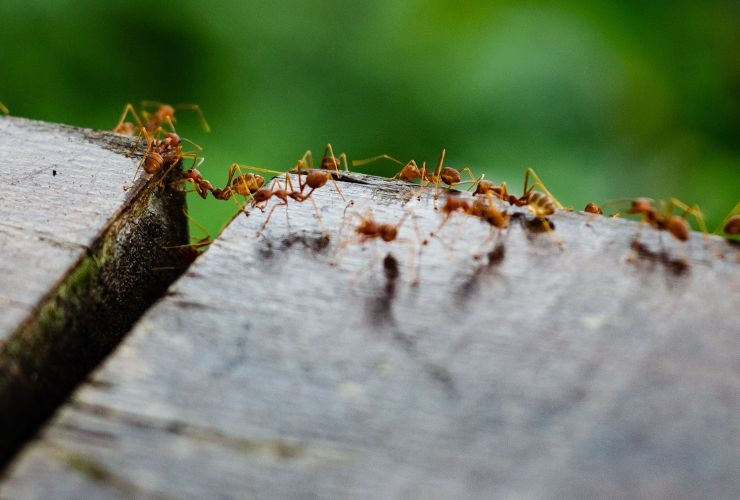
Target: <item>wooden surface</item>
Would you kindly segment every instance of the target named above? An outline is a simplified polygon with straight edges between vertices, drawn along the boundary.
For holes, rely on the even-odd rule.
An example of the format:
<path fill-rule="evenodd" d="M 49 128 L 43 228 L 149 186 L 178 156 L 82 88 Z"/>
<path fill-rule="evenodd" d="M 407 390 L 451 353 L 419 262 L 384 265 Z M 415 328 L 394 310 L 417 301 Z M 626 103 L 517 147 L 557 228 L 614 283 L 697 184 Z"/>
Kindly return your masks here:
<path fill-rule="evenodd" d="M 187 228 L 183 216 L 184 196 L 180 193 L 161 192 L 144 179 L 126 192 L 122 186 L 131 182 L 142 152 L 131 149 L 135 139 L 108 133 L 0 116 L 0 178 L 4 179 L 0 199 L 0 394 L 0 468 L 14 448 L 112 348 L 134 321 L 179 273 L 174 267 L 183 268 L 172 251 L 163 247 L 187 242 Z M 170 268 L 155 273 L 156 266 Z"/>
<path fill-rule="evenodd" d="M 638 223 L 563 212 L 552 217 L 555 233 L 533 233 L 526 211 L 515 209 L 510 228 L 497 233 L 478 220 L 455 215 L 442 227 L 429 192 L 397 182 L 352 175 L 353 182 L 339 182 L 345 197 L 355 203 L 350 209 L 330 186 L 314 193 L 323 221 L 318 223 L 309 202 L 290 205 L 288 226 L 283 208 L 277 210 L 262 237 L 255 237 L 266 214 L 237 217 L 214 244 L 143 318 L 117 350 L 46 427 L 40 440 L 23 450 L 0 488 L 1 498 L 106 498 L 110 497 L 227 498 L 736 498 L 740 487 L 740 270 L 737 246 L 694 233 L 686 246 L 645 228 L 635 262 L 628 262 Z M 377 220 L 389 223 L 409 212 L 399 236 L 413 243 L 360 242 L 353 232 L 356 215 L 370 209 Z M 419 248 L 413 222 L 429 243 L 423 247 L 418 287 L 413 285 Z"/>
<path fill-rule="evenodd" d="M 87 131 L 15 118 L 0 117 L 0 177 L 4 180 L 0 197 L 0 245 L 3 257 L 0 261 L 0 306 L 3 312 L 0 316 L 0 341 L 6 339 L 31 312 L 70 267 L 85 253 L 86 249 L 112 216 L 123 207 L 128 194 L 120 187 L 130 181 L 138 160 L 124 156 L 123 149 L 130 141 L 119 141 L 118 145 L 102 143 Z"/>

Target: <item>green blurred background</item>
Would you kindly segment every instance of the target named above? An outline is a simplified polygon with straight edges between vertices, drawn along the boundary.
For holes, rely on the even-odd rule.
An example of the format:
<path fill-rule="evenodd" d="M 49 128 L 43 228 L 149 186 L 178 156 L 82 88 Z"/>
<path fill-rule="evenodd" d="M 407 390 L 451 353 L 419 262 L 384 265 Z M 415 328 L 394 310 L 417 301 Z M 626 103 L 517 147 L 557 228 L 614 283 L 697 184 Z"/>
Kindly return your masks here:
<path fill-rule="evenodd" d="M 320 155 L 327 141 L 356 160 L 386 152 L 400 159 L 434 160 L 445 146 L 451 166 L 466 166 L 520 190 L 525 168 L 532 165 L 562 203 L 581 209 L 587 202 L 641 196 L 665 199 L 673 196 L 702 206 L 712 230 L 740 197 L 740 3 L 734 0 L 654 2 L 528 1 L 342 1 L 156 2 L 133 0 L 128 2 L 54 1 L 0 2 L 0 98 L 14 115 L 104 129 L 114 127 L 125 104 L 147 99 L 201 104 L 213 129 L 209 136 L 199 130 L 197 117 L 184 111 L 178 115 L 178 132 L 205 147 L 204 175 L 221 184 L 231 161 L 280 170 L 290 166 L 309 148 Z M 214 234 L 234 211 L 234 205 L 190 196 L 191 212 Z M 392 174 L 392 166 L 377 164 L 365 169 Z"/>

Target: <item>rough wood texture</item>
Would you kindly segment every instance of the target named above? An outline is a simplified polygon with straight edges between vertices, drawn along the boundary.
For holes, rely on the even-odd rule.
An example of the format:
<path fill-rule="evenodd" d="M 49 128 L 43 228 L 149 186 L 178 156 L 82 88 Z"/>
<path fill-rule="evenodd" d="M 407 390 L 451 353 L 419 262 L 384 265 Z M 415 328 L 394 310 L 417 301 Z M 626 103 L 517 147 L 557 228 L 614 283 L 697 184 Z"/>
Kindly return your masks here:
<path fill-rule="evenodd" d="M 122 187 L 131 180 L 142 151 L 131 158 L 133 139 L 113 134 L 13 118 L 0 118 L 0 176 L 4 183 L 0 198 L 0 411 L 0 467 L 17 444 L 68 395 L 72 388 L 109 352 L 136 319 L 180 273 L 183 267 L 174 252 L 165 246 L 187 243 L 187 228 L 182 210 L 185 201 L 182 193 L 162 192 L 143 180 L 127 192 Z"/>
<path fill-rule="evenodd" d="M 509 229 L 497 233 L 478 220 L 455 215 L 442 227 L 429 195 L 400 182 L 351 175 L 353 182 L 339 182 L 346 198 L 355 201 L 350 209 L 329 186 L 314 193 L 329 239 L 323 235 L 309 203 L 290 205 L 288 226 L 283 208 L 276 211 L 263 237 L 254 237 L 266 215 L 240 216 L 140 322 L 112 356 L 13 465 L 0 495 L 7 498 L 160 496 L 182 498 L 407 498 L 735 498 L 740 488 L 740 343 L 738 337 L 740 270 L 736 246 L 694 233 L 686 246 L 645 228 L 635 263 L 627 262 L 638 223 L 563 212 L 552 217 L 556 233 L 534 233 L 525 211 L 516 210 Z M 370 209 L 377 220 L 390 223 L 409 211 L 400 236 L 409 243 L 359 242 L 353 233 L 354 215 Z M 409 261 L 419 250 L 413 222 L 430 242 L 423 249 L 419 286 L 411 286 L 416 273 Z"/>

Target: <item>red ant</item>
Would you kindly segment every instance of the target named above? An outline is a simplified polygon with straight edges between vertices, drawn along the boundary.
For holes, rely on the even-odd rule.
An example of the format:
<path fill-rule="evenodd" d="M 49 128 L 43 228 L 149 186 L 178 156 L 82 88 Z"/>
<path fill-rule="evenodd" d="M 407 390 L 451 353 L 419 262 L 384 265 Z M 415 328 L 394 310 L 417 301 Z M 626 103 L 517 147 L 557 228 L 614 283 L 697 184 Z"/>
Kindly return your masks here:
<path fill-rule="evenodd" d="M 475 199 L 472 203 L 457 196 L 448 196 L 444 206 L 442 207 L 442 211 L 448 217 L 454 212 L 459 211 L 467 215 L 477 217 L 486 222 L 493 227 L 501 229 L 508 227 L 509 217 L 508 213 L 498 210 L 494 205 L 491 200 L 484 201 L 481 199 Z"/>
<path fill-rule="evenodd" d="M 660 231 L 667 231 L 678 240 L 684 242 L 688 240 L 690 235 L 690 227 L 683 215 L 690 214 L 696 219 L 702 230 L 705 234 L 707 233 L 702 214 L 697 205 L 689 206 L 676 199 L 671 199 L 667 205 L 661 202 L 660 207 L 656 209 L 653 205 L 653 200 L 646 198 L 639 198 L 632 201 L 631 206 L 626 213 L 635 214 L 641 214 L 643 222 Z M 673 215 L 673 210 L 674 206 L 684 211 L 681 215 Z"/>
<path fill-rule="evenodd" d="M 178 163 L 182 158 L 193 158 L 194 162 L 197 162 L 197 154 L 203 149 L 199 146 L 188 139 L 181 139 L 179 135 L 174 132 L 168 132 L 164 138 L 160 140 L 152 138 L 148 135 L 144 135 L 147 142 L 147 148 L 134 174 L 134 178 L 139 168 L 143 168 L 148 174 L 155 174 L 162 171 L 161 179 L 164 179 L 169 173 Z M 186 141 L 196 147 L 196 151 L 192 152 L 182 152 L 182 141 Z M 124 187 L 124 189 L 129 189 L 130 185 Z"/>
<path fill-rule="evenodd" d="M 402 166 L 401 170 L 392 177 L 395 179 L 399 179 L 410 182 L 420 179 L 422 185 L 433 184 L 437 187 L 442 183 L 451 187 L 461 183 L 461 172 L 454 168 L 449 166 L 444 166 L 444 160 L 447 150 L 443 148 L 435 170 L 432 173 L 427 170 L 426 162 L 423 162 L 421 169 L 413 159 L 404 164 L 404 163 L 390 156 L 385 154 L 363 160 L 353 161 L 353 166 L 361 166 L 382 159 L 386 159 L 394 162 Z M 473 175 L 470 169 L 466 167 L 461 170 L 468 173 L 472 177 Z"/>
<path fill-rule="evenodd" d="M 175 109 L 189 109 L 198 113 L 200 118 L 201 126 L 205 132 L 209 132 L 210 128 L 200 107 L 195 104 L 179 104 L 175 106 L 153 101 L 143 101 L 141 104 L 141 110 L 139 114 L 131 103 L 127 104 L 117 125 L 113 130 L 117 133 L 131 136 L 144 133 L 150 136 L 162 131 L 163 124 L 169 125 L 170 131 L 174 133 Z M 125 121 L 130 112 L 134 118 L 135 123 Z M 153 109 L 153 112 L 148 111 Z"/>
<path fill-rule="evenodd" d="M 344 200 L 343 194 L 330 172 L 319 170 L 310 170 L 304 174 L 303 170 L 306 165 L 306 159 L 310 157 L 310 150 L 297 162 L 295 169 L 297 171 L 299 186 L 297 190 L 293 186 L 289 173 L 285 173 L 284 186 L 281 186 L 278 179 L 274 180 L 269 187 L 262 187 L 253 194 L 252 205 L 256 206 L 260 203 L 265 203 L 275 196 L 282 201 L 275 205 L 268 214 L 258 235 L 264 230 L 276 208 L 280 206 L 287 206 L 289 198 L 297 202 L 303 202 L 307 200 L 311 202 L 318 221 L 322 225 L 319 211 L 312 197 L 315 190 L 321 188 L 329 181 L 333 183 L 340 197 Z M 338 164 L 329 145 L 324 158 L 331 158 L 335 168 Z M 308 193 L 305 188 L 309 188 Z"/>
<path fill-rule="evenodd" d="M 369 211 L 364 215 L 355 212 L 353 215 L 359 218 L 359 223 L 354 227 L 355 233 L 359 236 L 361 244 L 371 240 L 381 240 L 387 243 L 394 242 L 404 242 L 409 243 L 409 268 L 413 268 L 413 256 L 414 250 L 410 240 L 398 238 L 400 229 L 411 212 L 407 211 L 403 214 L 396 224 L 385 223 L 379 222 L 373 218 Z M 419 252 L 419 259 L 421 259 L 421 249 L 427 242 L 421 240 L 418 227 L 415 219 L 412 219 L 417 236 L 420 241 Z M 411 281 L 411 286 L 417 286 L 419 283 L 418 269 Z M 342 246 L 346 245 L 345 242 Z"/>
<path fill-rule="evenodd" d="M 224 188 L 214 188 L 210 181 L 206 180 L 198 170 L 194 167 L 184 172 L 182 182 L 189 182 L 193 184 L 195 191 L 201 198 L 206 199 L 209 191 L 217 200 L 227 200 L 232 198 L 236 194 L 246 197 L 253 197 L 264 184 L 264 177 L 260 175 L 250 172 L 242 173 L 241 165 L 234 163 L 230 166 L 227 180 Z M 250 167 L 243 167 L 245 168 L 273 173 L 276 172 Z"/>
<path fill-rule="evenodd" d="M 549 192 L 544 184 L 536 173 L 532 168 L 528 168 L 525 174 L 523 195 L 518 197 L 508 192 L 506 183 L 502 181 L 501 185 L 497 186 L 492 182 L 481 179 L 478 181 L 474 195 L 479 195 L 483 194 L 492 195 L 508 203 L 513 206 L 526 206 L 532 211 L 534 215 L 541 218 L 554 213 L 556 205 L 559 210 L 563 208 L 559 201 Z M 529 184 L 530 175 L 535 179 L 531 186 Z M 534 191 L 535 187 L 541 189 L 543 193 Z"/>
<path fill-rule="evenodd" d="M 344 170 L 348 171 L 347 155 L 345 153 L 341 153 L 337 158 L 335 155 L 331 144 L 327 144 L 319 168 L 332 171 L 339 174 L 340 166 L 344 165 Z M 307 150 L 303 157 L 299 160 L 294 168 L 300 170 L 304 169 L 309 170 L 314 168 L 313 163 L 313 156 L 311 150 Z"/>

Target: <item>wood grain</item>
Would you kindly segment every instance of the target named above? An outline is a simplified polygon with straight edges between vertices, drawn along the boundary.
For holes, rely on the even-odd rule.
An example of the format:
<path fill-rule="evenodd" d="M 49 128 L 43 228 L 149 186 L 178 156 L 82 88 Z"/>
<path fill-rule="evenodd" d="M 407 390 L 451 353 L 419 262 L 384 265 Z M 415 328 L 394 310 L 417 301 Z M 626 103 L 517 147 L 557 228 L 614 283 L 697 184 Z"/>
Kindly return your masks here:
<path fill-rule="evenodd" d="M 209 249 L 144 317 L 116 351 L 48 425 L 39 441 L 28 447 L 10 469 L 0 494 L 4 498 L 78 497 L 363 498 L 735 498 L 740 488 L 740 344 L 738 334 L 740 274 L 738 248 L 720 239 L 693 233 L 686 246 L 645 227 L 641 231 L 639 252 L 631 249 L 640 226 L 636 223 L 561 211 L 550 218 L 556 232 L 535 233 L 526 210 L 514 209 L 509 229 L 493 231 L 481 221 L 455 214 L 443 226 L 430 190 L 360 175 L 345 176 L 339 183 L 349 206 L 330 185 L 315 192 L 321 223 L 309 202 L 277 209 L 263 234 L 256 237 L 266 214 L 237 217 Z M 390 223 L 408 213 L 397 242 L 361 241 L 352 231 L 362 213 Z"/>
<path fill-rule="evenodd" d="M 187 228 L 183 214 L 184 194 L 160 190 L 145 175 L 127 192 L 122 187 L 131 182 L 143 150 L 134 148 L 134 139 L 114 134 L 14 118 L 0 118 L 0 178 L 4 179 L 0 201 L 0 405 L 0 468 L 18 443 L 64 399 L 74 386 L 109 352 L 134 321 L 184 268 L 173 251 L 166 246 L 187 243 Z"/>

